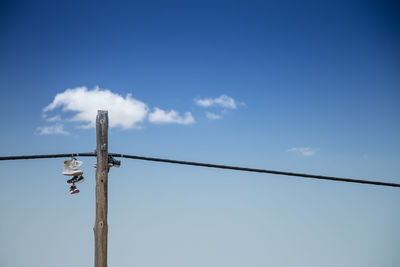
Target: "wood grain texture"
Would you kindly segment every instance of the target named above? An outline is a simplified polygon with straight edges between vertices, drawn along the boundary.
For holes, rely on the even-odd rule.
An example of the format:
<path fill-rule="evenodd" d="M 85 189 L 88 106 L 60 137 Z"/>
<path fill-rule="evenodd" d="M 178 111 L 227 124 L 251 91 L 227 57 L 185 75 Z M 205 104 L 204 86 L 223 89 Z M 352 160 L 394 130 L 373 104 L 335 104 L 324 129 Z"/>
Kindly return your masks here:
<path fill-rule="evenodd" d="M 95 248 L 95 256 L 94 267 L 107 267 L 107 252 L 108 230 L 107 216 L 108 214 L 108 145 L 108 112 L 99 110 L 96 119 L 97 152 L 96 184 L 96 217 L 94 226 Z"/>

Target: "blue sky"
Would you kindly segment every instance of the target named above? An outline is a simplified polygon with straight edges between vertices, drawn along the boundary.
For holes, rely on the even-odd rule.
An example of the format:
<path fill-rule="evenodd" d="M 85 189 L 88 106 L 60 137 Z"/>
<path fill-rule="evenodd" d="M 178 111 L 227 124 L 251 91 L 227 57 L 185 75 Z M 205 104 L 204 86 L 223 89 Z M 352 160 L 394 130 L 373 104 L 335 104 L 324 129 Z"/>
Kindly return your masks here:
<path fill-rule="evenodd" d="M 369 179 L 399 183 L 400 159 L 400 34 L 399 5 L 392 1 L 65 1 L 0 1 L 0 101 L 3 111 L 0 144 L 2 156 L 13 155 L 79 152 L 92 152 L 95 147 L 95 131 L 92 125 L 97 108 L 108 108 L 112 125 L 109 132 L 111 152 L 300 172 Z M 123 159 L 121 168 L 111 170 L 109 180 L 109 266 L 115 266 L 345 266 L 399 266 L 400 218 L 398 189 L 217 170 L 142 162 Z M 93 158 L 82 158 L 86 181 L 79 186 L 81 194 L 70 196 L 61 172 L 63 159 L 0 162 L 2 184 L 0 234 L 0 266 L 89 266 L 93 264 L 94 182 Z"/>

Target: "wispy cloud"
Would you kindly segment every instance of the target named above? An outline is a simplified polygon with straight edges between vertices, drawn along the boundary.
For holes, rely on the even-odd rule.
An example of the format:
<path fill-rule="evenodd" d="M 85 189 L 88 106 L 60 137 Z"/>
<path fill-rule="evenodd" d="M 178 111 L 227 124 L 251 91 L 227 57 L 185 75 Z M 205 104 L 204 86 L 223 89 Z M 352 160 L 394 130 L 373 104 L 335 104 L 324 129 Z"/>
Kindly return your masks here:
<path fill-rule="evenodd" d="M 83 127 L 94 127 L 97 110 L 108 110 L 110 119 L 110 127 L 114 127 L 119 126 L 126 129 L 135 127 L 146 118 L 148 112 L 148 108 L 146 104 L 133 98 L 131 94 L 129 94 L 124 97 L 109 90 L 96 87 L 92 90 L 88 90 L 87 87 L 76 87 L 78 88 L 68 89 L 63 92 L 56 95 L 52 103 L 45 107 L 43 111 L 45 114 L 61 106 L 64 112 L 69 111 L 76 112 L 76 115 L 68 120 L 87 123 Z M 58 118 L 56 116 L 52 118 Z"/>
<path fill-rule="evenodd" d="M 289 152 L 298 153 L 299 153 L 304 156 L 311 156 L 315 155 L 316 151 L 315 149 L 311 149 L 310 147 L 295 147 L 288 149 Z"/>
<path fill-rule="evenodd" d="M 60 121 L 61 119 L 60 115 L 58 115 L 48 118 L 46 118 L 46 121 L 51 122 Z"/>
<path fill-rule="evenodd" d="M 58 134 L 63 135 L 67 135 L 71 134 L 69 132 L 64 130 L 64 126 L 61 124 L 54 124 L 56 125 L 45 126 L 41 126 L 36 128 L 36 134 L 41 135 L 49 135 Z"/>
<path fill-rule="evenodd" d="M 217 98 L 204 98 L 202 99 L 198 98 L 194 100 L 196 104 L 197 105 L 203 107 L 211 107 L 215 106 L 220 107 L 232 109 L 236 109 L 237 108 L 237 104 L 235 100 L 233 98 L 226 95 L 222 95 Z"/>
<path fill-rule="evenodd" d="M 163 124 L 168 123 L 174 123 L 181 124 L 185 125 L 194 123 L 196 121 L 195 120 L 191 113 L 189 112 L 184 113 L 184 116 L 182 116 L 177 112 L 175 110 L 165 111 L 161 109 L 156 107 L 153 112 L 149 114 L 149 121 L 153 123 Z"/>
<path fill-rule="evenodd" d="M 211 120 L 215 120 L 223 118 L 221 117 L 223 116 L 210 112 L 206 111 L 208 112 L 205 112 L 207 118 Z"/>

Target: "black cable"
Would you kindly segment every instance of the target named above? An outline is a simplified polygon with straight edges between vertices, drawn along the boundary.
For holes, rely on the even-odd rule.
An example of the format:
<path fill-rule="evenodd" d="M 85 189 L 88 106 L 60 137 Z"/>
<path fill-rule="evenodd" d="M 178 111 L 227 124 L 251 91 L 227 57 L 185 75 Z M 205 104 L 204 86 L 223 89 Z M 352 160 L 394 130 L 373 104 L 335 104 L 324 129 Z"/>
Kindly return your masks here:
<path fill-rule="evenodd" d="M 345 182 L 365 184 L 376 185 L 381 186 L 400 187 L 400 184 L 367 180 L 327 176 L 308 174 L 288 172 L 270 170 L 250 168 L 233 166 L 213 164 L 195 162 L 175 160 L 158 158 L 138 156 L 132 155 L 128 155 L 113 153 L 109 153 L 110 156 L 141 160 L 168 163 L 186 165 L 205 167 L 212 168 L 227 169 L 239 171 L 255 172 L 260 173 L 265 173 L 277 175 L 282 175 L 300 177 L 305 178 L 327 180 Z M 0 161 L 3 160 L 14 160 L 29 159 L 50 158 L 75 157 L 80 156 L 85 157 L 96 156 L 96 153 L 72 153 L 68 154 L 57 154 L 41 155 L 19 156 L 10 156 L 0 157 Z"/>
<path fill-rule="evenodd" d="M 0 157 L 0 161 L 3 160 L 13 160 L 32 159 L 51 158 L 55 158 L 74 157 L 80 156 L 85 157 L 96 156 L 96 154 L 94 153 L 71 153 L 67 154 L 54 154 L 38 155 L 18 156 L 8 156 Z"/>
<path fill-rule="evenodd" d="M 294 176 L 298 177 L 316 179 L 338 181 L 345 182 L 366 184 L 383 186 L 400 187 L 400 184 L 384 182 L 365 180 L 348 178 L 344 178 L 327 176 L 308 174 L 288 172 L 270 170 L 250 168 L 233 166 L 213 164 L 195 162 L 174 160 L 157 158 L 139 156 L 118 154 L 112 153 L 108 154 L 114 157 L 120 157 L 141 160 L 161 162 L 186 165 L 206 167 L 213 168 L 226 169 L 251 172 L 264 173 L 279 175 Z"/>

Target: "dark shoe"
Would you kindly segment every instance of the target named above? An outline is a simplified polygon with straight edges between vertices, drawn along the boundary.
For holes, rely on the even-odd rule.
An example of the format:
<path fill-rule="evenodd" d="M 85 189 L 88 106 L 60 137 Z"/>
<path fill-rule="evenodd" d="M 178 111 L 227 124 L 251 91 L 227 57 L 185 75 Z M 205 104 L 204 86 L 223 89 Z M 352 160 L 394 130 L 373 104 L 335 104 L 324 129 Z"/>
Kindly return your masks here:
<path fill-rule="evenodd" d="M 108 158 L 108 165 L 109 169 L 111 167 L 118 167 L 119 169 L 121 162 L 122 161 L 117 160 L 113 157 L 109 155 Z M 97 163 L 92 167 L 97 168 Z"/>
<path fill-rule="evenodd" d="M 70 188 L 69 192 L 71 193 L 69 194 L 75 194 L 80 192 L 75 185 L 72 185 Z"/>
<path fill-rule="evenodd" d="M 72 184 L 75 184 L 80 183 L 84 181 L 84 177 L 81 175 L 77 176 L 75 176 L 72 178 L 68 180 L 67 179 L 67 183 L 68 185 Z"/>
<path fill-rule="evenodd" d="M 118 160 L 117 160 L 113 157 L 109 155 L 108 158 L 108 163 L 110 167 L 120 167 L 121 162 Z"/>

